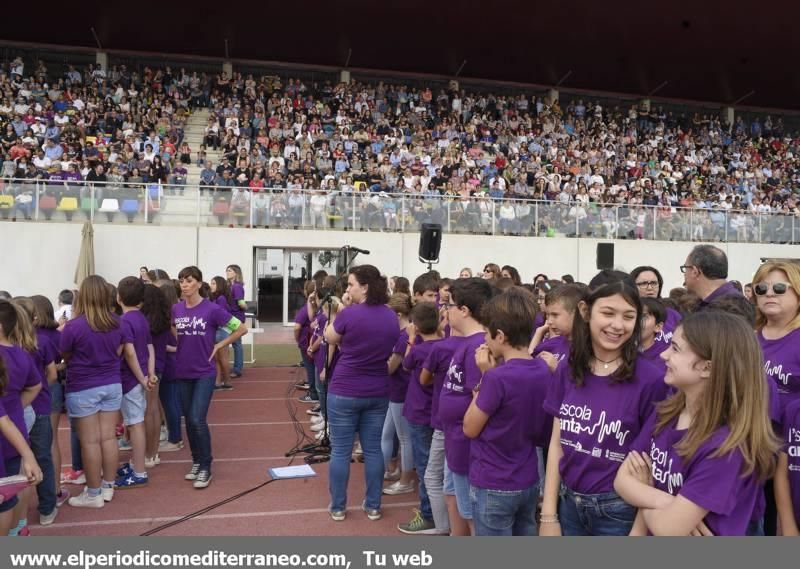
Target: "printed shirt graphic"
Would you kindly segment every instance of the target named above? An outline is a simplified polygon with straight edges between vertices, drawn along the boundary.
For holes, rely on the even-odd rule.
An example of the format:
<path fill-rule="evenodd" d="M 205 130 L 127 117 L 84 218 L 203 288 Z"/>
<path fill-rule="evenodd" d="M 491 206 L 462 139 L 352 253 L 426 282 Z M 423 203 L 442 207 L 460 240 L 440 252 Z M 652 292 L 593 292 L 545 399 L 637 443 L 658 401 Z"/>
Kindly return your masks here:
<path fill-rule="evenodd" d="M 789 403 L 800 399 L 800 348 L 800 329 L 796 329 L 782 338 L 775 340 L 766 340 L 760 331 L 757 336 L 762 349 L 766 376 L 777 384 L 780 407 L 779 412 L 782 414 Z"/>
<path fill-rule="evenodd" d="M 433 392 L 431 406 L 431 427 L 439 431 L 443 431 L 443 427 L 439 411 L 439 405 L 442 388 L 448 371 L 450 362 L 457 348 L 465 339 L 459 336 L 450 336 L 437 343 L 432 349 L 430 353 L 423 363 L 422 368 L 428 370 L 433 376 Z"/>
<path fill-rule="evenodd" d="M 610 378 L 586 374 L 583 387 L 577 387 L 572 378 L 572 371 L 567 361 L 563 361 L 556 371 L 543 409 L 560 420 L 560 433 L 563 455 L 559 467 L 562 480 L 568 488 L 578 493 L 591 494 L 612 492 L 617 469 L 624 460 L 629 448 L 653 410 L 655 403 L 666 397 L 666 386 L 663 381 L 663 373 L 639 356 L 632 381 L 613 384 Z"/>
<path fill-rule="evenodd" d="M 178 343 L 175 366 L 175 379 L 197 379 L 215 376 L 216 372 L 215 362 L 208 362 L 214 347 L 217 328 L 225 327 L 232 319 L 232 315 L 205 298 L 197 305 L 189 309 L 183 301 L 172 306 L 172 322 L 176 329 Z"/>
<path fill-rule="evenodd" d="M 783 416 L 784 441 L 786 445 L 784 449 L 788 456 L 788 473 L 795 519 L 800 524 L 800 400 L 791 403 L 787 406 Z"/>
<path fill-rule="evenodd" d="M 484 343 L 485 334 L 481 332 L 465 338 L 454 353 L 445 376 L 439 402 L 439 415 L 441 419 L 445 436 L 445 454 L 448 466 L 452 472 L 466 476 L 469 471 L 470 440 L 463 434 L 463 418 L 472 400 L 472 390 L 480 381 L 481 373 L 475 361 L 475 353 L 478 347 Z"/>
<path fill-rule="evenodd" d="M 666 308 L 666 318 L 661 332 L 656 333 L 656 337 L 655 339 L 656 343 L 662 343 L 669 347 L 675 330 L 682 319 L 682 317 L 680 313 L 671 308 Z"/>
<path fill-rule="evenodd" d="M 727 427 L 719 428 L 688 460 L 684 460 L 674 448 L 686 434 L 687 430 L 675 428 L 677 418 L 655 435 L 654 428 L 657 416 L 654 411 L 630 449 L 646 453 L 651 457 L 654 487 L 675 496 L 680 495 L 709 512 L 703 520 L 715 536 L 741 536 L 745 535 L 761 490 L 755 473 L 742 478 L 743 457 L 738 449 L 721 456 L 713 456 L 730 433 Z"/>

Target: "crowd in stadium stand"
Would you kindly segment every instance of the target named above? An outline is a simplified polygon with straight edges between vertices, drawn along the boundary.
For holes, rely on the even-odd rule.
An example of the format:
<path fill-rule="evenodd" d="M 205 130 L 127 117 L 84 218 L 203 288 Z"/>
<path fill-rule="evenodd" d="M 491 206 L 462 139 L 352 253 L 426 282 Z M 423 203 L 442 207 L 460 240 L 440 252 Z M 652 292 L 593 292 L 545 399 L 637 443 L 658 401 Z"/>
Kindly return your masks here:
<path fill-rule="evenodd" d="M 780 119 L 765 116 L 746 123 L 740 114 L 731 126 L 714 114 L 666 112 L 656 104 L 607 107 L 589 99 L 551 102 L 540 94 L 521 93 L 510 95 L 384 83 L 310 83 L 271 76 L 208 74 L 167 67 L 129 71 L 125 65 L 72 67 L 60 77 L 49 73 L 42 62 L 32 69 L 18 58 L 0 70 L 0 141 L 4 152 L 3 179 L 107 182 L 115 189 L 156 182 L 175 190 L 185 184 L 189 164 L 201 165 L 200 184 L 233 189 L 225 199 L 231 208 L 258 208 L 260 224 L 298 225 L 300 214 L 314 226 L 333 205 L 345 218 L 352 213 L 349 199 L 334 204 L 337 196 L 370 191 L 360 204 L 377 216 L 380 229 L 397 228 L 398 215 L 417 221 L 442 221 L 444 214 L 430 199 L 443 195 L 462 206 L 455 211 L 461 225 L 474 232 L 494 220 L 502 232 L 530 234 L 533 224 L 532 202 L 554 206 L 535 223 L 542 235 L 549 227 L 567 232 L 642 237 L 657 220 L 660 239 L 754 238 L 758 214 L 768 214 L 775 241 L 787 241 L 793 217 L 799 214 L 794 192 L 800 185 L 797 138 Z M 183 141 L 187 116 L 198 107 L 211 109 L 201 148 L 192 148 Z M 30 186 L 11 185 L 8 189 L 26 215 L 33 208 Z M 402 211 L 392 194 L 417 195 Z M 206 152 L 221 151 L 218 161 L 207 160 Z M 681 222 L 694 209 L 692 225 Z M 71 186 L 53 192 L 59 200 Z M 623 206 L 623 213 L 603 206 Z"/>

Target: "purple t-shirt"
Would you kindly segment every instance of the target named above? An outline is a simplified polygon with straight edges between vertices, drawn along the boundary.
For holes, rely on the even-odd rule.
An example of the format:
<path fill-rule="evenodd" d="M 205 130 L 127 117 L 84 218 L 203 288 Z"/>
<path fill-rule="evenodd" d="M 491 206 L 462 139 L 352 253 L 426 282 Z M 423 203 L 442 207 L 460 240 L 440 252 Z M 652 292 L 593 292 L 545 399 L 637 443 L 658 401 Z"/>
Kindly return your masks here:
<path fill-rule="evenodd" d="M 126 329 L 115 315 L 118 326 L 110 331 L 102 332 L 92 330 L 84 316 L 79 316 L 72 320 L 68 321 L 62 333 L 60 350 L 63 355 L 70 354 L 67 364 L 67 374 L 65 388 L 66 394 L 121 382 L 119 346 L 131 340 Z"/>
<path fill-rule="evenodd" d="M 423 363 L 422 368 L 428 370 L 433 376 L 433 390 L 432 397 L 430 426 L 436 430 L 443 431 L 443 427 L 439 411 L 439 405 L 442 388 L 448 371 L 450 362 L 457 347 L 463 342 L 464 338 L 459 336 L 449 336 L 433 346 L 430 353 Z"/>
<path fill-rule="evenodd" d="M 762 349 L 766 376 L 776 384 L 779 397 L 779 412 L 781 416 L 784 410 L 789 403 L 796 400 L 800 400 L 800 348 L 800 329 L 796 329 L 779 339 L 773 340 L 765 339 L 761 331 L 756 334 Z"/>
<path fill-rule="evenodd" d="M 670 344 L 657 341 L 655 341 L 653 345 L 649 348 L 640 352 L 640 356 L 650 362 L 655 367 L 659 369 L 661 373 L 662 379 L 666 373 L 666 362 L 659 356 L 670 347 Z"/>
<path fill-rule="evenodd" d="M 675 447 L 686 434 L 686 429 L 676 429 L 677 418 L 664 427 L 659 433 L 654 433 L 657 413 L 653 412 L 631 446 L 631 450 L 648 453 L 652 462 L 651 469 L 655 487 L 674 496 L 678 495 L 709 511 L 703 521 L 715 536 L 745 536 L 761 488 L 756 472 L 743 478 L 742 473 L 744 460 L 740 451 L 736 449 L 722 456 L 713 456 L 729 435 L 728 427 L 720 427 L 698 449 L 689 460 L 682 459 Z"/>
<path fill-rule="evenodd" d="M 783 432 L 783 438 L 785 445 L 783 452 L 787 453 L 788 457 L 788 474 L 793 508 L 796 522 L 800 525 L 800 399 L 792 402 L 786 406 L 782 420 Z"/>
<path fill-rule="evenodd" d="M 506 491 L 515 491 L 529 488 L 539 481 L 537 448 L 549 444 L 553 418 L 542 409 L 552 375 L 546 363 L 539 358 L 529 359 L 513 359 L 498 367 L 489 370 L 484 374 L 476 401 L 476 406 L 490 417 L 479 436 L 473 440 L 470 447 L 469 478 L 470 484 L 479 488 Z"/>
<path fill-rule="evenodd" d="M 145 316 L 138 310 L 133 310 L 124 314 L 121 318 L 123 328 L 127 328 L 127 333 L 129 338 L 129 343 L 133 344 L 138 362 L 143 375 L 147 378 L 149 356 L 148 345 L 153 344 L 152 336 L 150 332 L 149 324 Z M 120 370 L 123 394 L 126 394 L 136 387 L 139 383 L 124 357 L 123 356 Z"/>
<path fill-rule="evenodd" d="M 623 383 L 613 383 L 610 378 L 587 373 L 582 387 L 576 387 L 568 359 L 560 364 L 551 383 L 544 409 L 560 420 L 560 432 L 563 455 L 559 465 L 560 476 L 565 485 L 576 493 L 595 494 L 612 492 L 616 472 L 628 452 L 629 448 L 653 410 L 653 404 L 665 398 L 667 389 L 661 373 L 640 356 L 635 363 L 635 371 L 631 380 Z"/>
<path fill-rule="evenodd" d="M 389 401 L 395 403 L 404 403 L 409 386 L 409 381 L 411 377 L 411 373 L 404 369 L 402 363 L 389 378 Z M 406 349 L 408 341 L 408 336 L 406 330 L 401 330 L 398 338 L 392 350 L 392 355 L 399 354 L 401 358 L 405 356 Z"/>
<path fill-rule="evenodd" d="M 228 311 L 229 307 L 231 306 L 227 299 L 224 295 L 222 295 L 215 297 L 217 298 L 211 301 L 216 304 L 221 308 L 227 311 Z"/>
<path fill-rule="evenodd" d="M 661 332 L 656 333 L 656 337 L 655 339 L 656 343 L 662 343 L 668 346 L 670 345 L 675 330 L 682 320 L 682 317 L 680 313 L 671 308 L 666 308 L 666 318 L 662 328 Z"/>
<path fill-rule="evenodd" d="M 42 389 L 32 403 L 32 408 L 37 415 L 49 416 L 52 409 L 51 396 L 47 379 L 46 368 L 58 358 L 58 347 L 54 346 L 46 334 L 43 329 L 36 329 L 37 341 L 37 349 L 33 356 L 36 368 L 39 372 L 41 376 Z"/>
<path fill-rule="evenodd" d="M 176 352 L 166 351 L 164 367 L 162 381 L 174 381 L 178 378 L 175 374 L 176 356 Z M 171 329 L 167 339 L 167 346 L 177 347 L 177 339 L 173 334 L 172 336 Z"/>
<path fill-rule="evenodd" d="M 167 328 L 161 333 L 156 335 L 152 335 L 152 342 L 154 351 L 155 365 L 155 371 L 157 376 L 161 379 L 163 379 L 167 356 L 167 348 L 171 334 L 171 329 Z M 146 374 L 146 369 L 142 371 Z"/>
<path fill-rule="evenodd" d="M 314 354 L 314 361 L 317 372 L 322 372 L 325 367 L 326 359 L 328 352 L 328 345 L 324 338 L 324 330 L 327 323 L 327 316 L 321 309 L 315 317 L 314 321 L 316 326 L 312 322 L 312 332 L 311 343 L 315 342 L 319 338 L 320 342 L 318 349 Z"/>
<path fill-rule="evenodd" d="M 298 311 L 295 317 L 294 322 L 295 324 L 300 325 L 300 330 L 297 342 L 298 347 L 302 352 L 306 351 L 309 345 L 309 340 L 311 333 L 310 326 L 311 322 L 308 316 L 308 310 L 306 305 L 303 305 Z"/>
<path fill-rule="evenodd" d="M 375 397 L 382 398 L 389 396 L 389 378 L 387 361 L 400 334 L 395 312 L 386 306 L 362 303 L 348 306 L 339 312 L 333 323 L 334 330 L 340 335 L 339 354 L 329 387 L 329 392 L 341 396 L 361 398 Z"/>
<path fill-rule="evenodd" d="M 60 345 L 61 333 L 57 329 L 53 329 L 39 328 L 37 331 L 37 335 L 40 333 L 49 340 L 56 351 L 55 359 L 55 363 L 60 363 L 62 359 L 59 349 Z"/>
<path fill-rule="evenodd" d="M 556 358 L 559 363 L 566 357 L 568 357 L 570 349 L 570 343 L 568 338 L 564 336 L 555 336 L 543 341 L 534 349 L 533 355 L 537 356 L 542 352 L 549 352 Z"/>
<path fill-rule="evenodd" d="M 32 355 L 21 348 L 16 346 L 0 346 L 0 354 L 5 364 L 8 379 L 4 395 L 0 399 L 0 403 L 4 408 L 9 418 L 24 436 L 26 441 L 29 440 L 24 418 L 24 411 L 21 399 L 21 393 L 27 388 L 41 384 L 41 375 L 37 369 Z M 20 455 L 17 451 L 4 437 L 0 436 L 0 440 L 4 461 Z"/>
<path fill-rule="evenodd" d="M 402 415 L 411 423 L 419 425 L 431 426 L 431 415 L 434 386 L 431 384 L 423 386 L 420 382 L 420 377 L 424 362 L 428 359 L 434 347 L 445 340 L 437 340 L 423 341 L 419 337 L 402 363 L 402 367 L 411 374 Z"/>
<path fill-rule="evenodd" d="M 463 432 L 463 418 L 472 400 L 472 390 L 479 382 L 482 374 L 475 361 L 475 352 L 485 341 L 485 332 L 480 332 L 464 338 L 452 356 L 439 399 L 439 412 L 445 437 L 445 454 L 448 466 L 453 473 L 468 476 L 470 455 L 470 441 Z"/>
<path fill-rule="evenodd" d="M 190 309 L 183 301 L 172 306 L 172 322 L 176 329 L 178 342 L 177 347 L 175 366 L 175 378 L 183 380 L 212 377 L 216 375 L 216 366 L 214 362 L 209 360 L 215 344 L 215 337 L 217 328 L 225 327 L 232 318 L 231 314 L 204 298 L 200 303 Z"/>
<path fill-rule="evenodd" d="M 4 461 L 0 459 L 0 479 L 6 476 Z M 7 414 L 1 400 L 0 401 L 0 419 L 8 415 Z M 1 432 L 0 435 L 0 447 L 5 445 L 5 439 Z"/>
<path fill-rule="evenodd" d="M 228 311 L 231 315 L 239 320 L 243 323 L 245 322 L 245 314 L 243 309 L 239 305 L 239 300 L 244 300 L 245 296 L 244 287 L 242 283 L 238 282 L 234 282 L 231 286 L 231 304 Z"/>
<path fill-rule="evenodd" d="M 532 332 L 531 337 L 535 334 L 536 330 L 545 324 L 546 320 L 546 314 L 543 312 L 537 312 L 536 316 L 535 316 L 533 328 Z"/>

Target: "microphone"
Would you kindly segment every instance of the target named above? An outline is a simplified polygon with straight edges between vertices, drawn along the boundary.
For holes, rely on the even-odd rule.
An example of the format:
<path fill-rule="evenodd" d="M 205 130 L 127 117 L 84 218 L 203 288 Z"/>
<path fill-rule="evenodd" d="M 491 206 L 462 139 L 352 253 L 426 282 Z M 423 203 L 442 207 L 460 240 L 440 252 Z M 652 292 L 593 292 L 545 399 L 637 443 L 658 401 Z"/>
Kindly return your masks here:
<path fill-rule="evenodd" d="M 367 250 L 362 249 L 355 247 L 349 246 L 345 246 L 344 249 L 346 249 L 360 253 L 365 255 L 369 255 L 371 253 Z"/>

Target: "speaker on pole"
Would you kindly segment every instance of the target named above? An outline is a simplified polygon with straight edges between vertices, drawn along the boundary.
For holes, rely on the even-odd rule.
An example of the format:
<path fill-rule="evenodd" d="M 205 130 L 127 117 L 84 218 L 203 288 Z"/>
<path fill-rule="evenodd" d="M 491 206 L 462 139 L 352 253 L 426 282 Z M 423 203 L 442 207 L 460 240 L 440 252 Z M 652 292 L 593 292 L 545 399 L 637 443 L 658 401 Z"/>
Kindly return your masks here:
<path fill-rule="evenodd" d="M 596 253 L 596 266 L 597 270 L 614 269 L 614 243 L 598 243 Z"/>
<path fill-rule="evenodd" d="M 437 224 L 423 223 L 421 227 L 420 239 L 418 255 L 421 262 L 431 264 L 438 263 L 442 236 L 442 228 L 441 224 Z"/>

